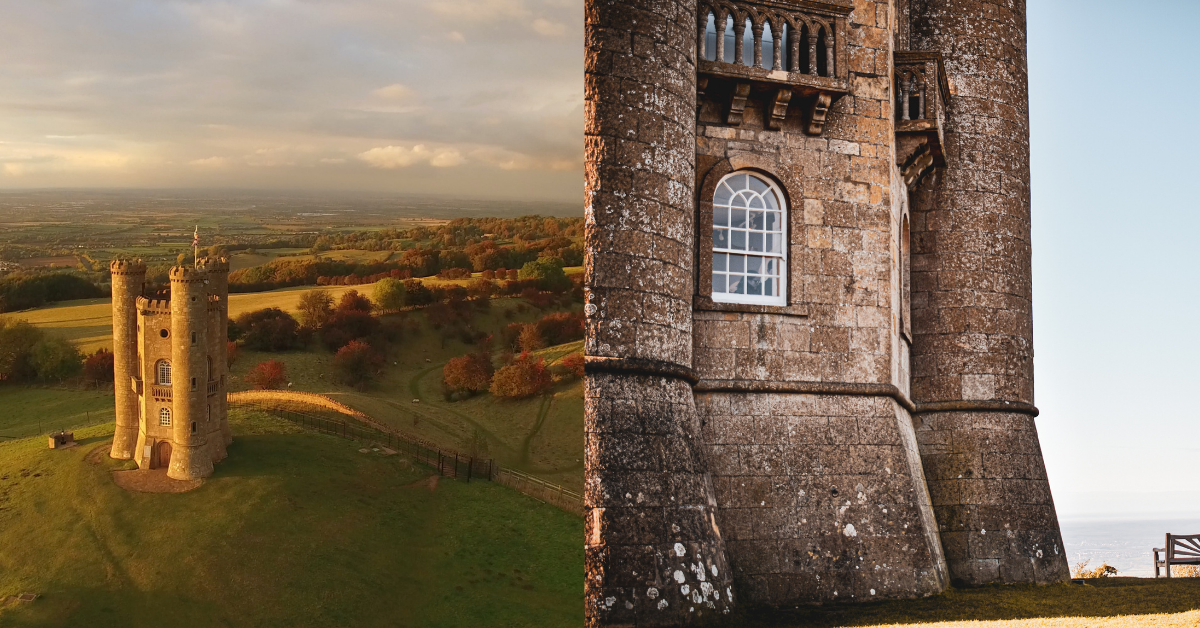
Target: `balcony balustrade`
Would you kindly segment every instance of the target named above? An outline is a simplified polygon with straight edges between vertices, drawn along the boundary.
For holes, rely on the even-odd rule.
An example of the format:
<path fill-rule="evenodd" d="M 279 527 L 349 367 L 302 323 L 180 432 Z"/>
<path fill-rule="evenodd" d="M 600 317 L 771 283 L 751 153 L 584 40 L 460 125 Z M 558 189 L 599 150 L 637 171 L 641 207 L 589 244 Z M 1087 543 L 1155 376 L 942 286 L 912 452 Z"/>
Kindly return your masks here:
<path fill-rule="evenodd" d="M 212 396 L 216 395 L 219 391 L 220 385 L 220 381 L 209 381 L 207 384 L 207 395 Z"/>
<path fill-rule="evenodd" d="M 947 165 L 944 154 L 944 135 L 945 109 L 951 94 L 941 55 L 936 52 L 912 51 L 896 51 L 895 56 L 895 91 L 896 95 L 895 128 L 897 139 L 897 164 L 908 186 L 913 187 L 930 168 Z"/>
<path fill-rule="evenodd" d="M 172 401 L 172 388 L 168 386 L 151 386 L 151 395 L 157 400 L 162 401 Z"/>
<path fill-rule="evenodd" d="M 760 92 L 764 103 L 763 121 L 767 128 L 780 129 L 794 95 L 804 102 L 804 131 L 812 135 L 821 134 L 829 107 L 838 99 L 849 92 L 846 43 L 846 20 L 854 5 L 844 0 L 817 2 L 806 0 L 700 0 L 698 8 L 698 86 L 701 94 L 726 101 L 725 122 L 732 125 L 741 125 L 747 100 L 753 92 Z"/>

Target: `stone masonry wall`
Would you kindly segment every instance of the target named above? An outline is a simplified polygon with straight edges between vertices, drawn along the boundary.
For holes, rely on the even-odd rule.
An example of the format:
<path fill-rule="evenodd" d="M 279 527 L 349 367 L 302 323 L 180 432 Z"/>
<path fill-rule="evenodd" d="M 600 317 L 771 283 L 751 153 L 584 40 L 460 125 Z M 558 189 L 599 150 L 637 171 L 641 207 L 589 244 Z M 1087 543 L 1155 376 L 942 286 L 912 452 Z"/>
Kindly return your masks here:
<path fill-rule="evenodd" d="M 913 397 L 923 410 L 918 430 L 929 486 L 953 578 L 963 582 L 1059 582 L 1069 575 L 1034 423 L 1028 105 L 1025 0 L 911 0 L 911 40 L 915 49 L 941 51 L 953 90 L 944 131 L 947 168 L 923 180 L 912 198 L 913 267 Z"/>
<path fill-rule="evenodd" d="M 745 602 L 773 605 L 924 595 L 939 592 L 949 583 L 909 414 L 887 394 L 905 390 L 898 332 L 898 229 L 904 207 L 903 188 L 896 185 L 890 78 L 893 37 L 891 2 L 857 1 L 851 15 L 848 46 L 851 93 L 833 105 L 821 137 L 804 135 L 800 102 L 793 105 L 778 132 L 763 128 L 763 99 L 752 96 L 739 127 L 724 125 L 721 102 L 702 102 L 697 132 L 698 248 L 711 246 L 711 190 L 725 173 L 748 168 L 773 177 L 789 198 L 789 305 L 779 308 L 712 304 L 706 286 L 711 267 L 706 255 L 697 260 L 698 290 L 694 327 L 694 353 L 699 383 L 696 396 L 706 462 L 716 487 L 717 511 L 738 593 Z M 822 386 L 855 389 L 855 394 L 802 394 L 799 389 Z M 785 392 L 758 392 L 766 385 Z"/>
<path fill-rule="evenodd" d="M 723 544 L 713 513 L 712 484 L 700 465 L 695 438 L 697 427 L 691 390 L 685 378 L 691 367 L 691 312 L 693 245 L 694 112 L 696 87 L 694 0 L 585 0 L 585 174 L 587 362 L 585 381 L 585 488 L 586 528 L 585 618 L 588 626 L 673 626 L 716 618 L 733 603 Z"/>

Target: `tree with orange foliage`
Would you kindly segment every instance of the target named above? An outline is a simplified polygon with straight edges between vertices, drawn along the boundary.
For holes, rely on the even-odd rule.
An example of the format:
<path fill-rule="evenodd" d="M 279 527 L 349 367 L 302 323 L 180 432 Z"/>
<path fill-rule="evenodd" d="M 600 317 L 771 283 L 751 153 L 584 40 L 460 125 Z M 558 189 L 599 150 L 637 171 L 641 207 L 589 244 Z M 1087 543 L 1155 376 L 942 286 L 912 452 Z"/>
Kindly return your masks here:
<path fill-rule="evenodd" d="M 527 353 L 523 353 L 510 364 L 496 371 L 489 391 L 495 396 L 503 398 L 525 398 L 539 394 L 550 388 L 553 383 L 550 374 L 546 368 L 542 358 L 531 356 Z"/>
<path fill-rule="evenodd" d="M 269 390 L 278 389 L 286 380 L 286 365 L 280 360 L 269 360 L 258 364 L 245 376 L 245 380 L 259 390 Z"/>

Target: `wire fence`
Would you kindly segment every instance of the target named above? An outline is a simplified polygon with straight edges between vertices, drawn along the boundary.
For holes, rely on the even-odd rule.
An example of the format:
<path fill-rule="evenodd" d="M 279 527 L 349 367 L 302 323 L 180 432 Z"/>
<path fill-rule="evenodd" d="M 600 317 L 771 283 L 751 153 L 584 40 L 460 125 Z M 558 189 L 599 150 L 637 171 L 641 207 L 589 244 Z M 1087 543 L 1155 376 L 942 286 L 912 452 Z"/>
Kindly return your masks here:
<path fill-rule="evenodd" d="M 104 410 L 100 411 L 89 411 L 71 416 L 45 420 L 39 420 L 36 424 L 32 422 L 27 425 L 0 431 L 0 442 L 15 440 L 39 436 L 62 430 L 76 430 L 112 422 L 115 420 L 115 412 L 111 410 Z"/>

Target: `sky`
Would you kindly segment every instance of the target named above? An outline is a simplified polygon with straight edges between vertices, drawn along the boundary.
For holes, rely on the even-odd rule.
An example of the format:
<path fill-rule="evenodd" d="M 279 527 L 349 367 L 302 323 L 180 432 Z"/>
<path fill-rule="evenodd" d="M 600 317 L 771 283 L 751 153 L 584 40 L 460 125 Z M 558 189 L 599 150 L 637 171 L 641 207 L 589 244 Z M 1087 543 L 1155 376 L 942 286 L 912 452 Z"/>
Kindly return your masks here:
<path fill-rule="evenodd" d="M 582 202 L 582 0 L 0 0 L 0 188 L 61 187 L 221 187 L 347 190 Z M 1200 294 L 1200 217 L 1194 191 L 1200 168 L 1200 86 L 1195 64 L 1200 57 L 1200 3 L 1193 0 L 1029 0 L 1036 397 L 1041 444 L 1061 517 L 1126 519 L 1200 515 L 1200 398 Z"/>
<path fill-rule="evenodd" d="M 0 188 L 61 187 L 226 187 L 372 191 L 582 202 L 583 57 L 581 0 L 0 0 L 0 183 Z"/>

